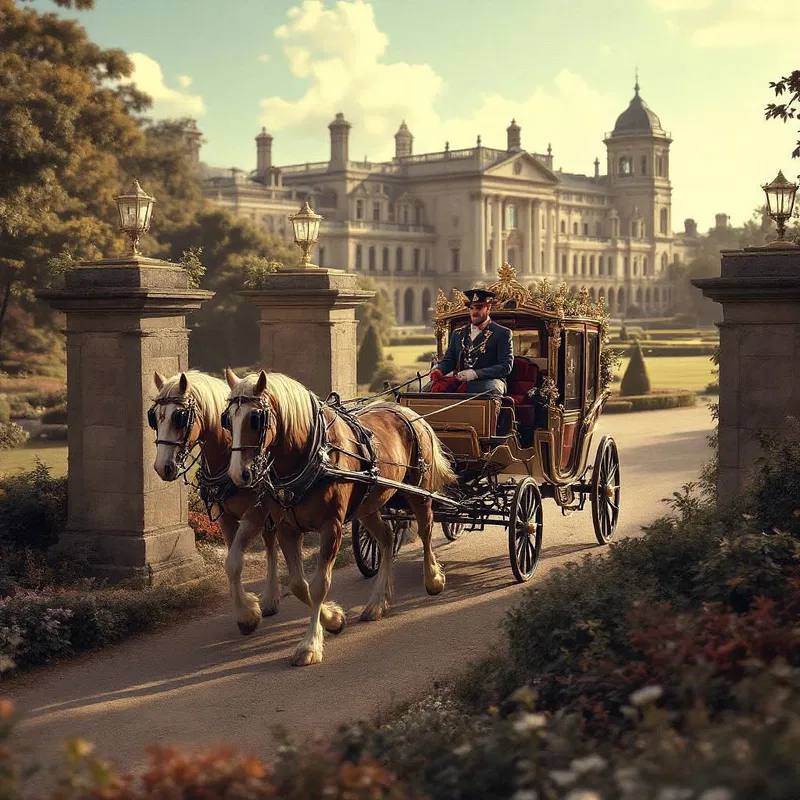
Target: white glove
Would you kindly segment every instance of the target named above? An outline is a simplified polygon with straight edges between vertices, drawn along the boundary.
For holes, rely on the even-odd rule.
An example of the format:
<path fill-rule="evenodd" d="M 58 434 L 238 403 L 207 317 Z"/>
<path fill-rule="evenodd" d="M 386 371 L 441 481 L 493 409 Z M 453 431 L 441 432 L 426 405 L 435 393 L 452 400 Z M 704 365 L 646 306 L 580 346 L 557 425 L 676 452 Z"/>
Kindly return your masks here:
<path fill-rule="evenodd" d="M 476 371 L 472 369 L 469 369 L 458 372 L 456 376 L 460 381 L 467 382 L 477 380 L 478 376 Z"/>

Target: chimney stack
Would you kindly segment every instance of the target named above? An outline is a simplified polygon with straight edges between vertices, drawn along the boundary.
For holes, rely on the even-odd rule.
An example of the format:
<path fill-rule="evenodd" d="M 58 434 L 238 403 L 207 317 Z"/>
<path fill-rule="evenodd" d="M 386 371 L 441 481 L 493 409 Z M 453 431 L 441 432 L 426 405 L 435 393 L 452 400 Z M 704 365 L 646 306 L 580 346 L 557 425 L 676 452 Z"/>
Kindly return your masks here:
<path fill-rule="evenodd" d="M 396 149 L 395 157 L 398 158 L 412 155 L 413 151 L 413 136 L 406 124 L 404 119 L 395 135 Z"/>
<path fill-rule="evenodd" d="M 507 129 L 507 150 L 510 152 L 517 152 L 521 151 L 521 129 L 513 118 L 511 123 Z"/>
<path fill-rule="evenodd" d="M 329 124 L 331 153 L 329 167 L 330 170 L 343 170 L 347 169 L 349 158 L 349 132 L 351 125 L 346 121 L 342 112 L 338 112 L 333 122 Z"/>
<path fill-rule="evenodd" d="M 594 164 L 595 169 L 594 171 L 594 175 L 595 179 L 600 177 L 600 163 L 599 158 L 596 158 Z"/>
<path fill-rule="evenodd" d="M 263 183 L 267 183 L 269 178 L 269 173 L 272 166 L 272 147 L 273 137 L 267 133 L 266 129 L 262 128 L 262 132 L 255 137 L 257 148 L 257 179 Z"/>

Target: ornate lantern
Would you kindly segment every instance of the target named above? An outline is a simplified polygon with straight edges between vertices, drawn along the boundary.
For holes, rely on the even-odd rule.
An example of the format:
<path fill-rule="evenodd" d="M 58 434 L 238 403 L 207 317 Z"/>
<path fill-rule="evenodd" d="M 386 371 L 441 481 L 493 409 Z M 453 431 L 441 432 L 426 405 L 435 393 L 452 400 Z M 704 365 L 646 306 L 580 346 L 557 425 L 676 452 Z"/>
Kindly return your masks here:
<path fill-rule="evenodd" d="M 127 194 L 122 194 L 114 198 L 118 207 L 120 222 L 120 229 L 127 234 L 131 242 L 130 257 L 139 255 L 138 246 L 141 236 L 149 230 L 155 199 L 142 190 L 137 180 L 134 180 Z"/>
<path fill-rule="evenodd" d="M 780 170 L 773 182 L 762 186 L 767 198 L 767 207 L 768 215 L 776 222 L 778 238 L 778 242 L 786 242 L 784 236 L 786 228 L 786 221 L 791 217 L 798 188 L 797 184 L 789 182 Z"/>
<path fill-rule="evenodd" d="M 318 240 L 320 224 L 323 217 L 313 212 L 307 199 L 299 212 L 288 217 L 293 226 L 295 243 L 301 248 L 303 254 L 299 267 L 304 269 L 312 265 L 309 253 Z"/>

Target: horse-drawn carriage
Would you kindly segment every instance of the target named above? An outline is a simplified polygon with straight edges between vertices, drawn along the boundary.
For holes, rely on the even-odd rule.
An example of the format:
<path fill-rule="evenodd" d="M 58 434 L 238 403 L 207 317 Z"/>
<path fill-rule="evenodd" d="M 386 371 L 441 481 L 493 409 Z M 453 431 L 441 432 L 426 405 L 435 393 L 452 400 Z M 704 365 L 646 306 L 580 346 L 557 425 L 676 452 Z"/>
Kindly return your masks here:
<path fill-rule="evenodd" d="M 497 282 L 489 287 L 498 297 L 491 318 L 512 330 L 515 356 L 506 396 L 499 398 L 416 391 L 397 392 L 397 402 L 427 420 L 453 461 L 458 483 L 447 491 L 447 498 L 433 497 L 434 516 L 451 542 L 468 530 L 483 530 L 487 524 L 507 527 L 510 562 L 516 579 L 522 582 L 532 578 L 540 555 L 543 527 L 542 498 L 553 498 L 564 514 L 583 510 L 589 496 L 596 539 L 601 545 L 610 541 L 619 517 L 620 477 L 618 450 L 612 437 L 604 436 L 597 447 L 593 466 L 588 466 L 594 428 L 610 392 L 605 388 L 610 372 L 610 354 L 604 351 L 606 317 L 601 303 L 591 302 L 585 289 L 571 296 L 563 285 L 555 292 L 544 281 L 533 294 L 516 281 L 514 268 L 503 265 Z M 438 355 L 440 360 L 452 331 L 470 322 L 463 295 L 454 289 L 452 302 L 439 290 L 434 321 Z M 352 537 L 357 566 L 369 578 L 379 570 L 381 552 L 355 519 Z M 399 494 L 382 510 L 383 519 L 394 529 L 395 554 L 413 522 Z"/>

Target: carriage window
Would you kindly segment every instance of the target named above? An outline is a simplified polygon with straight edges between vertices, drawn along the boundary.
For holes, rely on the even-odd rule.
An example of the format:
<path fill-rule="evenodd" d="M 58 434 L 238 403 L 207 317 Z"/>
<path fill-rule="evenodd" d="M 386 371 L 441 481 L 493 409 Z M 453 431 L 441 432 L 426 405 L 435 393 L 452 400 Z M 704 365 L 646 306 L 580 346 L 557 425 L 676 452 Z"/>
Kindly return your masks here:
<path fill-rule="evenodd" d="M 541 341 L 539 331 L 534 330 L 532 331 L 514 331 L 514 354 L 531 358 L 537 358 L 542 356 L 541 349 Z"/>
<path fill-rule="evenodd" d="M 588 373 L 587 374 L 587 396 L 586 398 L 587 406 L 592 404 L 596 398 L 597 394 L 597 362 L 599 349 L 598 346 L 598 334 L 594 332 L 589 332 L 587 338 L 587 348 L 586 353 Z"/>
<path fill-rule="evenodd" d="M 582 407 L 581 391 L 582 387 L 583 365 L 583 333 L 579 331 L 571 331 L 567 330 L 564 334 L 560 357 L 560 372 L 562 377 L 564 389 L 563 394 L 565 410 L 576 410 Z"/>

